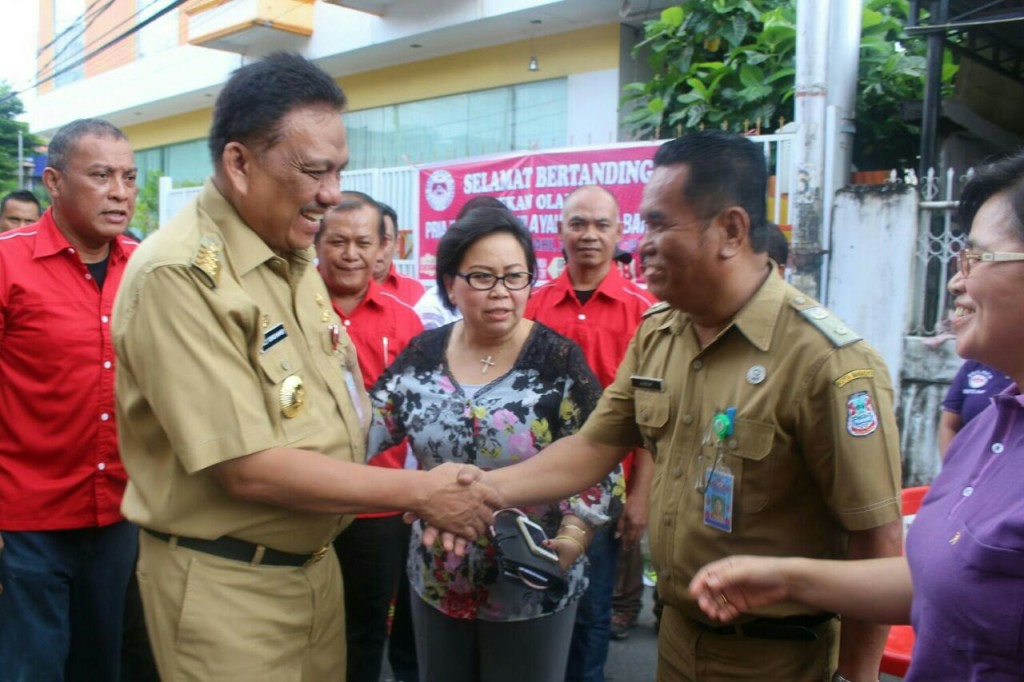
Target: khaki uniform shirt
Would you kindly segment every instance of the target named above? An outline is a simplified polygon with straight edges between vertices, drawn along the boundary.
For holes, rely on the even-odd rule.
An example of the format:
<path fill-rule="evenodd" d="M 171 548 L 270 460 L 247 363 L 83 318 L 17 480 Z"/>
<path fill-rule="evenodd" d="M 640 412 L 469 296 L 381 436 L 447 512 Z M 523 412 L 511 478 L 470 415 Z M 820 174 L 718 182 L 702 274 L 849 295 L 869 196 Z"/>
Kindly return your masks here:
<path fill-rule="evenodd" d="M 647 447 L 655 456 L 650 523 L 651 555 L 659 573 L 659 593 L 666 602 L 694 619 L 702 616 L 686 590 L 696 571 L 712 560 L 735 554 L 840 558 L 845 555 L 847 532 L 875 528 L 898 518 L 901 483 L 897 428 L 892 409 L 893 391 L 883 360 L 873 349 L 818 304 L 772 274 L 716 340 L 701 350 L 690 318 L 661 304 L 650 311 L 639 328 L 615 379 L 581 432 L 595 441 L 614 445 Z M 705 491 L 710 472 L 733 476 L 731 522 L 705 507 Z M 717 413 L 736 408 L 732 433 L 719 441 L 712 424 Z M 759 612 L 763 616 L 793 615 L 807 610 L 792 603 Z"/>
<path fill-rule="evenodd" d="M 114 310 L 113 337 L 118 359 L 117 390 L 119 437 L 130 480 L 121 509 L 126 517 L 143 527 L 178 535 L 212 539 L 228 535 L 283 551 L 306 553 L 326 545 L 346 524 L 350 517 L 304 513 L 229 497 L 208 471 L 212 465 L 270 448 L 283 447 L 310 450 L 338 460 L 365 461 L 365 424 L 370 412 L 352 344 L 342 331 L 319 273 L 312 266 L 313 248 L 284 258 L 276 255 L 242 220 L 209 180 L 201 193 L 167 226 L 143 242 L 129 263 Z"/>

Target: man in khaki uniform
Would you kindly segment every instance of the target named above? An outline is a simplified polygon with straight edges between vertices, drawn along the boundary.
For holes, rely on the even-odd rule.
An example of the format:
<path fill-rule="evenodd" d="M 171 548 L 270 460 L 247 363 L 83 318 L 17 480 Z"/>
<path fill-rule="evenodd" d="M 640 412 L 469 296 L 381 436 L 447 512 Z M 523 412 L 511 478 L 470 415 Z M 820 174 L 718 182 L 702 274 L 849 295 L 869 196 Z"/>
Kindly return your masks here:
<path fill-rule="evenodd" d="M 312 243 L 326 209 L 340 201 L 339 174 L 349 157 L 340 114 L 346 99 L 334 80 L 296 55 L 278 54 L 236 70 L 217 99 L 210 142 L 216 170 L 197 199 L 141 247 L 130 262 L 114 312 L 113 338 L 118 358 L 117 390 L 120 437 L 130 481 L 123 505 L 124 515 L 141 526 L 138 574 L 147 622 L 162 679 L 231 680 L 336 680 L 345 677 L 345 645 L 341 575 L 331 542 L 355 512 L 405 508 L 469 537 L 485 529 L 497 500 L 487 487 L 455 483 L 455 469 L 426 472 L 388 470 L 363 466 L 368 403 L 353 349 L 313 263 Z"/>
<path fill-rule="evenodd" d="M 556 498 L 599 479 L 632 447 L 645 446 L 655 457 L 650 529 L 652 558 L 659 572 L 659 593 L 665 605 L 659 636 L 658 680 L 790 680 L 875 680 L 887 629 L 846 619 L 840 628 L 832 614 L 812 613 L 792 603 L 761 612 L 735 625 L 707 621 L 688 592 L 689 581 L 706 562 L 736 553 L 849 559 L 894 555 L 900 550 L 900 472 L 897 430 L 892 410 L 892 388 L 881 356 L 821 306 L 775 276 L 766 253 L 766 169 L 761 149 L 747 139 L 717 131 L 691 134 L 665 144 L 655 155 L 655 170 L 645 190 L 642 212 L 649 228 L 640 252 L 651 293 L 664 301 L 645 315 L 614 381 L 580 433 L 555 444 L 528 462 L 485 475 L 513 505 Z"/>

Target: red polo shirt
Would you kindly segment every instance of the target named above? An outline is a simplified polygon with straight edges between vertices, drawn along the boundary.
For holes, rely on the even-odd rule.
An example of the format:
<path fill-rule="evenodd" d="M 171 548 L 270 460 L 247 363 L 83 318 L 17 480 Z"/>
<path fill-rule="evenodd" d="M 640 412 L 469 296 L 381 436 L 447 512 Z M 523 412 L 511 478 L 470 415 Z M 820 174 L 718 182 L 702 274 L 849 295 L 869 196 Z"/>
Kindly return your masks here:
<path fill-rule="evenodd" d="M 0 530 L 23 531 L 59 530 L 109 525 L 122 519 L 119 509 L 127 478 L 118 453 L 115 417 L 114 380 L 115 354 L 110 335 L 110 315 L 127 259 L 138 243 L 124 236 L 111 242 L 108 268 L 102 292 L 76 252 L 54 223 L 49 209 L 37 224 L 0 234 Z"/>
<path fill-rule="evenodd" d="M 540 322 L 576 342 L 581 348 L 589 364 L 603 387 L 608 386 L 613 380 L 643 313 L 657 301 L 651 294 L 623 276 L 614 263 L 604 278 L 585 304 L 580 304 L 566 269 L 554 280 L 533 290 L 525 312 L 526 317 Z M 632 454 L 623 463 L 627 481 L 632 470 Z"/>
<path fill-rule="evenodd" d="M 393 261 L 384 280 L 380 284 L 385 290 L 395 294 L 398 298 L 409 306 L 414 306 L 418 303 L 425 293 L 425 287 L 419 280 L 402 275 L 398 273 Z"/>
<path fill-rule="evenodd" d="M 414 336 L 423 331 L 423 325 L 413 308 L 371 279 L 366 296 L 350 314 L 346 315 L 335 305 L 335 310 L 339 316 L 356 349 L 358 361 L 366 389 L 370 389 L 376 380 L 406 346 Z M 400 469 L 404 467 L 407 448 L 405 441 L 372 458 L 369 465 Z M 366 514 L 359 517 L 377 517 L 383 514 Z"/>

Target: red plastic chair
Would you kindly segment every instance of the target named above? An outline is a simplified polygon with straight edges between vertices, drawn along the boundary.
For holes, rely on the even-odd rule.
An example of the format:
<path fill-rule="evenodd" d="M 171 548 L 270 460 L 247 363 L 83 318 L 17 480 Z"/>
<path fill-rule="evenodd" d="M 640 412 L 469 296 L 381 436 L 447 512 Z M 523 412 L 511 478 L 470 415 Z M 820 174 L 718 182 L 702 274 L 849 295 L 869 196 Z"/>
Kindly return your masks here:
<path fill-rule="evenodd" d="M 905 675 L 910 663 L 912 650 L 915 638 L 912 627 L 908 625 L 896 625 L 891 627 L 886 644 L 880 667 L 880 672 L 901 677 Z M 929 486 L 920 486 L 902 490 L 901 500 L 904 536 L 914 517 Z"/>

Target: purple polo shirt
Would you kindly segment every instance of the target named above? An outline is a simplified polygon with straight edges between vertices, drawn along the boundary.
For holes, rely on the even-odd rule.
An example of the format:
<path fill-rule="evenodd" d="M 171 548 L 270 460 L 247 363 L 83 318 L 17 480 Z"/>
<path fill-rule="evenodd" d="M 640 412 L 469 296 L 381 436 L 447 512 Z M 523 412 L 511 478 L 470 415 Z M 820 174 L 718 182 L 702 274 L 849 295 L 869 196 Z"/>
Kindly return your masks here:
<path fill-rule="evenodd" d="M 1012 383 L 1012 379 L 1004 373 L 973 360 L 965 360 L 952 381 L 942 404 L 943 409 L 960 415 L 962 424 L 966 424 L 990 405 L 990 398 L 1001 392 Z"/>
<path fill-rule="evenodd" d="M 906 682 L 969 681 L 999 682 L 1024 680 L 1024 397 L 1013 383 L 1004 393 L 995 396 L 993 405 L 965 426 L 953 439 L 940 474 L 933 483 L 908 533 L 907 550 L 914 590 L 911 618 L 917 637 Z"/>

